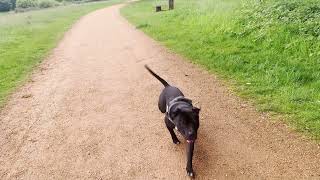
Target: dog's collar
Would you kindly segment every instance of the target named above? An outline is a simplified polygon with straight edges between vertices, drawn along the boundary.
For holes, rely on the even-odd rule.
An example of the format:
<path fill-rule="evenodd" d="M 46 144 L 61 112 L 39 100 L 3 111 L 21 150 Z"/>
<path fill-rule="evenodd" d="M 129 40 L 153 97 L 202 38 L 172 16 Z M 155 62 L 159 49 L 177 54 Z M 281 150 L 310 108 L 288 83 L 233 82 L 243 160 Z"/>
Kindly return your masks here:
<path fill-rule="evenodd" d="M 188 104 L 192 106 L 192 102 L 191 100 L 186 98 L 183 96 L 178 96 L 167 103 L 166 108 L 166 115 L 169 121 L 173 123 L 174 124 L 176 129 L 177 129 L 177 128 L 170 115 L 171 110 L 174 105 L 182 103 Z"/>

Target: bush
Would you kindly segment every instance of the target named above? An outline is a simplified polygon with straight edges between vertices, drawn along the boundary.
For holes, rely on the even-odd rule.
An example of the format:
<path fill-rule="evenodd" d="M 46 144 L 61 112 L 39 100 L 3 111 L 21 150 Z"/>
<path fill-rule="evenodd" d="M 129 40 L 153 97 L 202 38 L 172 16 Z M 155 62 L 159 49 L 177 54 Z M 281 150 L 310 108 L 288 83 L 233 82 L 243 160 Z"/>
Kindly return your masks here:
<path fill-rule="evenodd" d="M 57 1 L 53 0 L 40 0 L 38 4 L 39 8 L 47 8 L 52 7 L 60 5 L 59 4 Z"/>
<path fill-rule="evenodd" d="M 10 11 L 11 7 L 11 1 L 9 0 L 0 0 L 0 12 Z"/>
<path fill-rule="evenodd" d="M 30 8 L 37 7 L 38 5 L 38 1 L 36 0 L 17 0 L 17 5 L 16 3 L 17 8 Z"/>
<path fill-rule="evenodd" d="M 262 33 L 271 28 L 280 24 L 286 27 L 287 31 L 293 34 L 300 35 L 306 35 L 316 37 L 316 38 L 320 36 L 320 5 L 318 0 L 270 0 L 262 3 L 251 4 L 246 8 L 244 10 L 244 16 L 241 17 L 240 24 L 243 28 L 241 35 L 248 35 L 252 32 L 260 31 Z"/>

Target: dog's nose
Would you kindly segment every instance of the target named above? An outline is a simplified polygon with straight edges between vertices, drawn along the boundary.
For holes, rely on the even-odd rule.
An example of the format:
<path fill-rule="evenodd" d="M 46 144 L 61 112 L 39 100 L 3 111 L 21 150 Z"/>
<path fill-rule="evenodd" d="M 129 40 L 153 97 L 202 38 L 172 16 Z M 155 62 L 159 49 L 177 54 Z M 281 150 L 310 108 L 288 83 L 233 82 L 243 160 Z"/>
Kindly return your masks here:
<path fill-rule="evenodd" d="M 190 140 L 195 140 L 196 138 L 196 133 L 193 129 L 189 129 L 186 133 L 187 139 Z"/>
<path fill-rule="evenodd" d="M 194 130 L 188 130 L 187 134 L 189 135 L 187 136 L 193 136 L 194 134 Z"/>

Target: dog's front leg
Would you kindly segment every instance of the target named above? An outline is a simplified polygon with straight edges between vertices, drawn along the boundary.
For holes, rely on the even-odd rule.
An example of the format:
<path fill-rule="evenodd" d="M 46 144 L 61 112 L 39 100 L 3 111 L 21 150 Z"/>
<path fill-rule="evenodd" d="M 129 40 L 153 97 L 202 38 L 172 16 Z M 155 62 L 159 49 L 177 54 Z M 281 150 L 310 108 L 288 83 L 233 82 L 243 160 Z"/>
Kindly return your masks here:
<path fill-rule="evenodd" d="M 173 130 L 172 128 L 167 127 L 169 131 L 172 138 L 174 144 L 180 144 L 180 142 L 176 136 L 176 135 Z"/>
<path fill-rule="evenodd" d="M 191 177 L 194 177 L 194 174 L 192 166 L 192 162 L 194 147 L 194 142 L 188 142 L 187 145 L 187 165 L 186 169 L 187 171 L 187 175 Z"/>
<path fill-rule="evenodd" d="M 170 134 L 174 144 L 180 144 L 180 142 L 177 137 L 173 130 L 175 126 L 166 118 L 168 117 L 165 117 L 165 123 L 168 130 Z"/>

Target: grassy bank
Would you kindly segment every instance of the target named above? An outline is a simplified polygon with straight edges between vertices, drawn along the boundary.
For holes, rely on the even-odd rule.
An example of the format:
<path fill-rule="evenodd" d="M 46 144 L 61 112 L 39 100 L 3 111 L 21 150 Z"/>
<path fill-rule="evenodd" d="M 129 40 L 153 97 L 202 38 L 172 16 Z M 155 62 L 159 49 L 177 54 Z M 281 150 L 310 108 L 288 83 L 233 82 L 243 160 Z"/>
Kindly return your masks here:
<path fill-rule="evenodd" d="M 320 15 L 320 0 L 267 0 L 263 1 L 249 0 L 176 0 L 176 9 L 172 11 L 164 11 L 160 13 L 154 13 L 155 4 L 161 4 L 165 5 L 168 1 L 161 1 L 141 0 L 122 9 L 122 14 L 139 28 L 174 51 L 183 55 L 193 62 L 201 65 L 210 71 L 229 81 L 240 95 L 253 101 L 260 110 L 283 116 L 293 128 L 307 133 L 316 139 L 320 139 Z"/>
<path fill-rule="evenodd" d="M 122 0 L 112 0 L 108 1 L 91 3 L 85 3 L 77 5 L 72 5 L 48 9 L 14 14 L 15 13 L 1 14 L 0 17 L 0 107 L 4 102 L 9 93 L 13 91 L 15 87 L 26 79 L 27 75 L 48 53 L 56 44 L 66 30 L 68 30 L 73 23 L 82 16 L 92 11 L 120 2 Z"/>

